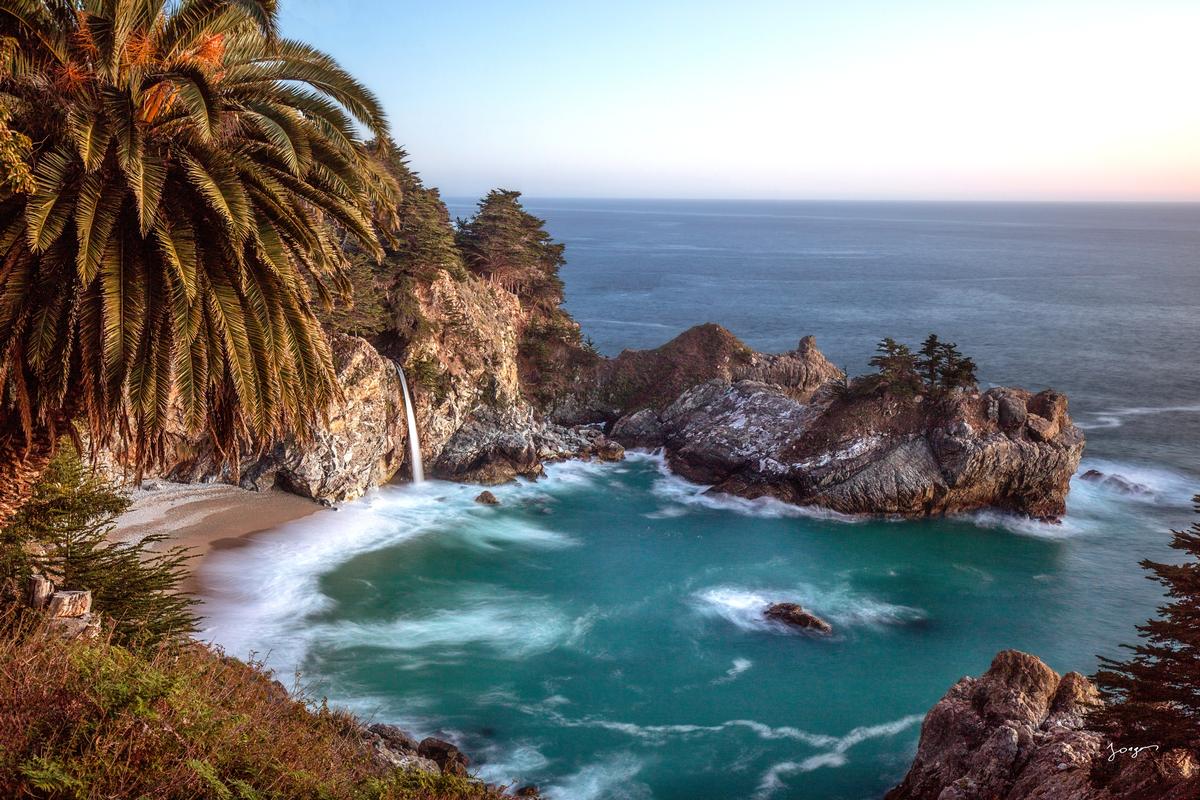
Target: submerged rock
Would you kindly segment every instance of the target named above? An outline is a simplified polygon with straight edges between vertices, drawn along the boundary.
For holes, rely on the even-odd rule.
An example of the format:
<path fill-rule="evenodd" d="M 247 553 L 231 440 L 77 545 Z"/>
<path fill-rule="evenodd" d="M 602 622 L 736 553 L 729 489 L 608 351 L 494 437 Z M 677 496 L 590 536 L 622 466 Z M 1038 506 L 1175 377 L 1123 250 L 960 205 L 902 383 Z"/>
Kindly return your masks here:
<path fill-rule="evenodd" d="M 825 634 L 832 634 L 832 627 L 829 623 L 808 611 L 798 604 L 787 602 L 773 604 L 763 611 L 765 618 L 787 624 L 792 626 Z"/>
<path fill-rule="evenodd" d="M 1152 496 L 1155 492 L 1149 487 L 1131 480 L 1119 474 L 1106 474 L 1096 469 L 1089 469 L 1080 476 L 1083 480 L 1095 483 L 1105 488 L 1118 493 L 1131 496 Z"/>

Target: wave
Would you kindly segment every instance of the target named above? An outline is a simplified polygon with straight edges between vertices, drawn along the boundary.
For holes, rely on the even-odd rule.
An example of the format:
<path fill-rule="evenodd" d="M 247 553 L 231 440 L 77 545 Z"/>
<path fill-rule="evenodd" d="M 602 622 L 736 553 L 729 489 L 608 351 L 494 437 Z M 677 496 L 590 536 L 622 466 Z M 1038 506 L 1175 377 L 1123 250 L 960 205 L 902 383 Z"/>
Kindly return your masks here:
<path fill-rule="evenodd" d="M 1020 515 L 988 510 L 965 514 L 959 517 L 983 528 L 1000 528 L 1023 535 L 1050 540 L 1062 540 L 1084 535 L 1104 534 L 1112 531 L 1114 519 L 1133 522 L 1142 517 L 1146 506 L 1190 508 L 1193 495 L 1200 491 L 1200 483 L 1188 476 L 1163 468 L 1098 459 L 1086 459 L 1072 478 L 1067 499 L 1067 512 L 1058 523 L 1044 522 Z M 1085 479 L 1081 476 L 1089 470 L 1096 470 L 1108 475 L 1118 475 L 1141 487 L 1145 491 L 1125 492 L 1113 484 Z"/>
<path fill-rule="evenodd" d="M 1077 427 L 1087 430 L 1096 429 L 1118 428 L 1122 426 L 1127 418 L 1176 413 L 1200 413 L 1200 404 L 1165 406 L 1157 407 L 1128 407 L 1096 412 L 1082 412 L 1091 417 L 1091 421 L 1087 422 L 1076 421 Z"/>
<path fill-rule="evenodd" d="M 453 658 L 468 645 L 482 645 L 494 650 L 497 655 L 518 658 L 545 651 L 582 636 L 591 623 L 585 618 L 572 620 L 548 602 L 526 595 L 505 591 L 496 586 L 478 586 L 456 596 L 453 606 L 424 615 L 377 622 L 360 623 L 341 620 L 335 623 L 311 626 L 308 630 L 309 644 L 337 650 L 360 647 L 403 653 L 435 649 L 440 659 Z"/>
<path fill-rule="evenodd" d="M 585 766 L 574 773 L 545 787 L 544 794 L 548 797 L 569 798 L 573 800 L 648 800 L 652 796 L 649 787 L 637 781 L 636 777 L 646 764 L 631 753 L 618 753 L 602 761 Z"/>
<path fill-rule="evenodd" d="M 1121 503 L 1150 504 L 1159 505 L 1165 503 L 1190 508 L 1192 496 L 1200 489 L 1200 483 L 1195 479 L 1167 469 L 1139 464 L 1097 459 L 1089 459 L 1082 463 L 1078 473 L 1071 480 L 1071 495 L 1068 499 L 1069 512 L 1074 498 L 1086 503 L 1101 498 L 1108 498 Z M 1089 470 L 1096 470 L 1108 476 L 1121 476 L 1146 491 L 1130 493 L 1123 492 L 1109 483 L 1087 480 L 1081 476 Z"/>
<path fill-rule="evenodd" d="M 845 587 L 822 591 L 810 586 L 803 586 L 777 590 L 757 589 L 726 585 L 713 587 L 696 592 L 692 600 L 702 614 L 721 618 L 744 631 L 795 634 L 795 628 L 764 618 L 763 611 L 774 602 L 796 602 L 832 623 L 835 627 L 900 625 L 926 619 L 922 610 L 906 606 L 891 604 L 853 593 Z"/>
<path fill-rule="evenodd" d="M 767 797 L 784 787 L 783 777 L 798 772 L 806 772 L 825 767 L 835 768 L 848 763 L 848 751 L 867 740 L 896 736 L 919 724 L 925 717 L 921 714 L 913 714 L 889 722 L 857 727 L 842 736 L 814 733 L 790 726 L 771 726 L 754 720 L 736 719 L 713 725 L 689 724 L 647 725 L 593 718 L 573 720 L 543 706 L 539 709 L 553 722 L 565 727 L 583 727 L 603 729 L 658 744 L 671 737 L 691 737 L 721 733 L 743 728 L 764 740 L 785 740 L 794 741 L 821 751 L 797 761 L 788 761 L 772 766 L 760 781 L 756 797 Z M 612 777 L 615 772 L 630 779 L 642 765 L 625 753 L 615 757 L 623 765 L 623 769 L 604 769 L 603 765 L 613 765 L 612 761 L 590 766 L 554 787 L 565 797 L 614 797 L 643 795 L 598 794 L 590 790 L 610 787 L 609 781 L 600 781 L 601 777 Z M 587 781 L 579 782 L 586 775 Z"/>
<path fill-rule="evenodd" d="M 717 685 L 729 683 L 735 680 L 742 674 L 752 668 L 753 664 L 751 660 L 743 658 L 734 658 L 732 665 L 722 676 L 713 680 L 712 684 Z"/>
<path fill-rule="evenodd" d="M 577 546 L 578 540 L 546 525 L 474 503 L 479 487 L 433 480 L 417 485 L 384 486 L 335 512 L 325 510 L 249 540 L 246 546 L 214 553 L 205 559 L 198 575 L 205 585 L 204 626 L 199 637 L 218 643 L 233 655 L 244 657 L 270 643 L 267 664 L 288 675 L 299 665 L 313 642 L 322 640 L 351 644 L 372 640 L 390 647 L 400 640 L 420 643 L 409 650 L 475 640 L 515 648 L 517 653 L 577 634 L 578 624 L 542 606 L 537 619 L 517 607 L 527 598 L 506 607 L 486 608 L 469 594 L 463 596 L 463 608 L 448 609 L 427 619 L 404 619 L 346 627 L 340 632 L 305 622 L 331 607 L 332 601 L 321 592 L 319 578 L 358 556 L 436 533 L 439 546 L 490 551 L 511 548 L 554 549 Z M 540 482 L 520 481 L 492 488 L 503 504 L 510 507 L 537 506 L 549 509 L 560 499 L 601 481 L 609 465 L 566 461 L 547 467 L 547 477 Z M 538 623 L 531 639 L 522 634 L 520 642 L 512 631 L 523 622 Z M 449 630 L 440 640 L 434 628 Z M 470 633 L 470 625 L 483 633 Z"/>
<path fill-rule="evenodd" d="M 910 715 L 894 721 L 876 725 L 858 727 L 839 739 L 825 752 L 811 756 L 799 761 L 787 761 L 772 766 L 760 781 L 755 798 L 768 798 L 785 786 L 784 777 L 790 774 L 808 772 L 827 767 L 834 768 L 844 766 L 848 761 L 847 751 L 859 743 L 872 739 L 895 736 L 920 723 L 924 717 L 919 715 Z"/>

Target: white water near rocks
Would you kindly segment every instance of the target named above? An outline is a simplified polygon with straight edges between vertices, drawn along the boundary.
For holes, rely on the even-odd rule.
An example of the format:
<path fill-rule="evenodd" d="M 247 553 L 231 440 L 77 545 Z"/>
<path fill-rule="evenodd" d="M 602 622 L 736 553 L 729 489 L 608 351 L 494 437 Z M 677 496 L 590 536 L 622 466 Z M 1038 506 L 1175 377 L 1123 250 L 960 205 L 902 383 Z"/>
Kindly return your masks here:
<path fill-rule="evenodd" d="M 411 396 L 403 369 L 398 367 L 398 371 L 404 396 L 408 435 L 412 483 L 422 483 L 425 479 L 419 437 Z"/>

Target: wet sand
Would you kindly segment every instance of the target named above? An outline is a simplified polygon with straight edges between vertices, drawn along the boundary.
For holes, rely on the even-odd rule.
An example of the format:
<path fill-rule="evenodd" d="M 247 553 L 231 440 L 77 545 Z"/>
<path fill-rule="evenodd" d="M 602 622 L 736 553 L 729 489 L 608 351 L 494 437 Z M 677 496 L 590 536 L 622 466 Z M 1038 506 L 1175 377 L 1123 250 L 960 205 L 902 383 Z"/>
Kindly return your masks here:
<path fill-rule="evenodd" d="M 153 533 L 166 533 L 170 537 L 160 544 L 162 548 L 181 546 L 191 549 L 195 556 L 188 562 L 189 576 L 183 587 L 190 593 L 203 597 L 204 587 L 197 574 L 203 559 L 212 552 L 244 545 L 254 535 L 323 510 L 321 506 L 310 500 L 278 490 L 254 492 L 223 484 L 182 484 L 163 481 L 147 481 L 142 488 L 132 491 L 133 505 L 117 522 L 112 538 L 119 541 L 132 541 Z"/>

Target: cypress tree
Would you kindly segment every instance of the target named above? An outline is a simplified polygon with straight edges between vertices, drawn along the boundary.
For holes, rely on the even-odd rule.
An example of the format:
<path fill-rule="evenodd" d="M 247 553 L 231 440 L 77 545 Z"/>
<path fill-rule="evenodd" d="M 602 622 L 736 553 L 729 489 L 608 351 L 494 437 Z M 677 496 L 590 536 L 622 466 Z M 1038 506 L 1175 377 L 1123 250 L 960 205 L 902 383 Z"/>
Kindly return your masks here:
<path fill-rule="evenodd" d="M 489 278 L 517 295 L 524 305 L 545 312 L 554 312 L 563 300 L 563 285 L 557 271 L 565 263 L 564 244 L 554 242 L 544 227 L 544 221 L 526 212 L 519 201 L 521 192 L 498 189 L 491 191 L 478 205 L 478 211 L 472 219 L 459 221 L 458 242 L 468 268 L 479 275 Z"/>
<path fill-rule="evenodd" d="M 1194 522 L 1187 531 L 1173 531 L 1171 547 L 1185 555 L 1184 563 L 1169 564 L 1143 560 L 1140 565 L 1151 573 L 1147 577 L 1165 586 L 1168 602 L 1158 608 L 1159 616 L 1138 627 L 1140 643 L 1126 646 L 1134 654 L 1125 661 L 1100 657 L 1101 667 L 1094 678 L 1108 704 L 1093 716 L 1093 723 L 1130 745 L 1158 745 L 1161 753 L 1174 748 L 1200 748 L 1200 523 Z M 1196 511 L 1200 514 L 1200 494 L 1193 498 Z"/>
<path fill-rule="evenodd" d="M 911 395 L 920 390 L 921 382 L 917 369 L 917 360 L 907 345 L 896 342 L 892 337 L 885 337 L 877 346 L 877 355 L 870 359 L 869 364 L 877 368 L 880 376 L 889 391 L 902 395 Z"/>
<path fill-rule="evenodd" d="M 918 365 L 922 373 L 928 388 L 932 389 L 938 385 L 939 379 L 945 356 L 943 344 L 935 333 L 930 333 L 922 345 Z"/>

